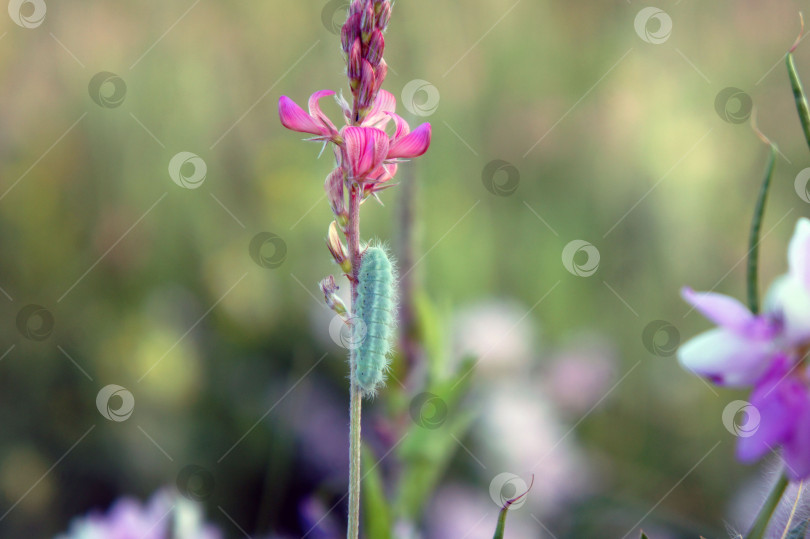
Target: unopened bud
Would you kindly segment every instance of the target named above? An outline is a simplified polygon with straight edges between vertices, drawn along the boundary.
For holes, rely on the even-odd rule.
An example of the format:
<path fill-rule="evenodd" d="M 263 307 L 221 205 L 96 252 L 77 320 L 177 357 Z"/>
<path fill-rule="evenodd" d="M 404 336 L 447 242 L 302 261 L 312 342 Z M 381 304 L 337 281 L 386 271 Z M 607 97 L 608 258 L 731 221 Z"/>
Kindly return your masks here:
<path fill-rule="evenodd" d="M 356 39 L 352 45 L 350 50 L 348 64 L 348 75 L 350 86 L 353 92 L 357 92 L 361 84 L 362 68 L 363 61 L 362 56 L 362 48 L 360 39 Z"/>
<path fill-rule="evenodd" d="M 380 89 L 387 75 L 388 68 L 385 60 L 381 60 L 381 64 L 376 67 L 375 72 L 375 84 L 374 95 L 376 96 Z"/>
<path fill-rule="evenodd" d="M 354 15 L 349 16 L 347 20 L 342 27 L 341 32 L 341 46 L 344 54 L 348 55 L 349 52 L 354 41 L 360 37 L 360 20 L 361 16 L 359 13 Z"/>
<path fill-rule="evenodd" d="M 368 45 L 368 50 L 366 54 L 366 58 L 372 66 L 376 68 L 380 63 L 383 57 L 385 43 L 382 31 L 375 29 L 372 32 Z"/>
<path fill-rule="evenodd" d="M 368 5 L 362 13 L 361 19 L 360 26 L 362 37 L 364 43 L 368 43 L 371 33 L 375 26 L 375 18 L 374 11 L 371 5 Z"/>
<path fill-rule="evenodd" d="M 334 215 L 339 218 L 344 217 L 348 220 L 348 214 L 345 203 L 344 188 L 344 171 L 340 168 L 336 168 L 326 179 L 324 187 L 332 210 Z"/>
<path fill-rule="evenodd" d="M 387 28 L 390 21 L 391 15 L 391 6 L 390 1 L 384 1 L 380 3 L 380 8 L 376 10 L 377 16 L 376 23 L 376 27 L 380 30 L 384 32 Z"/>
<path fill-rule="evenodd" d="M 329 250 L 334 260 L 341 268 L 347 274 L 351 272 L 351 262 L 349 259 L 346 247 L 343 244 L 340 238 L 337 228 L 337 223 L 333 220 L 329 227 L 328 236 L 326 242 Z"/>
<path fill-rule="evenodd" d="M 357 100 L 358 104 L 358 111 L 361 117 L 364 117 L 373 104 L 377 91 L 378 87 L 375 82 L 375 77 L 374 68 L 365 58 L 362 62 L 362 68 L 360 81 L 359 92 Z"/>
<path fill-rule="evenodd" d="M 327 306 L 338 314 L 342 316 L 346 315 L 348 311 L 345 304 L 337 294 L 339 288 L 336 284 L 333 276 L 330 275 L 329 277 L 325 278 L 320 282 L 319 286 L 324 295 Z"/>
<path fill-rule="evenodd" d="M 349 7 L 348 16 L 350 17 L 353 15 L 362 13 L 364 9 L 364 0 L 353 0 Z"/>

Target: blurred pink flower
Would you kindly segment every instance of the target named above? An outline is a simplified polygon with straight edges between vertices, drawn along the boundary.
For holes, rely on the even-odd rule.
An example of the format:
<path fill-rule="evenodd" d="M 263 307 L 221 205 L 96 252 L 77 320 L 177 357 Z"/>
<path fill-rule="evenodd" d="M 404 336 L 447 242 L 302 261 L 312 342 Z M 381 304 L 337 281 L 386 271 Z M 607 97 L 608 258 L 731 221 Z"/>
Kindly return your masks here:
<path fill-rule="evenodd" d="M 753 386 L 750 403 L 759 414 L 759 421 L 755 429 L 738 439 L 737 456 L 742 462 L 752 462 L 761 458 L 777 447 L 781 447 L 787 475 L 794 480 L 810 478 L 810 382 L 805 363 L 807 349 L 810 344 L 810 219 L 800 218 L 788 248 L 788 273 L 776 280 L 767 296 L 763 313 L 755 315 L 735 299 L 715 293 L 697 293 L 688 288 L 683 289 L 683 297 L 718 327 L 695 337 L 679 348 L 679 359 L 686 368 L 708 378 L 717 384 L 740 387 Z"/>

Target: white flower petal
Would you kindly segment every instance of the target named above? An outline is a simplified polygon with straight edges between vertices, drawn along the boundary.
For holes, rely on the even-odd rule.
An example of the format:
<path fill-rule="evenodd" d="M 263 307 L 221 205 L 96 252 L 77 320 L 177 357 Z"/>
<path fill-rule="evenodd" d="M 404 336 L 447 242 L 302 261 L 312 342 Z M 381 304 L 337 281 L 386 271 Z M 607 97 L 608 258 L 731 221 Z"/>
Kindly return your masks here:
<path fill-rule="evenodd" d="M 764 372 L 768 366 L 773 347 L 769 341 L 760 341 L 743 338 L 727 330 L 718 328 L 703 333 L 684 343 L 678 350 L 678 359 L 684 367 L 721 385 L 734 386 L 745 386 L 752 385 Z"/>

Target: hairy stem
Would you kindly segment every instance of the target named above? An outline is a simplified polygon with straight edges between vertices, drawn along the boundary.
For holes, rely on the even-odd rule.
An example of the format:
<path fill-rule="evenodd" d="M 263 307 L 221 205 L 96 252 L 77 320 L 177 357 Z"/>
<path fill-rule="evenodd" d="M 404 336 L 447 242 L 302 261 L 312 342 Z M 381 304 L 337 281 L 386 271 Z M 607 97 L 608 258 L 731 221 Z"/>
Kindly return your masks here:
<path fill-rule="evenodd" d="M 766 530 L 772 515 L 783 495 L 788 484 L 788 478 L 782 473 L 762 507 L 750 531 L 745 537 L 745 539 L 762 539 Z"/>
<path fill-rule="evenodd" d="M 358 539 L 359 535 L 360 513 L 361 466 L 361 426 L 362 394 L 356 383 L 355 371 L 356 367 L 356 353 L 353 346 L 350 351 L 350 466 L 349 493 L 349 507 L 347 539 Z M 355 309 L 359 271 L 361 260 L 359 233 L 359 210 L 361 199 L 361 194 L 357 185 L 352 183 L 350 187 L 349 208 L 349 222 L 346 233 L 350 260 L 352 265 L 350 278 L 351 288 L 351 313 Z"/>
<path fill-rule="evenodd" d="M 774 170 L 777 152 L 775 146 L 771 143 L 771 150 L 763 181 L 758 197 L 752 221 L 749 239 L 747 282 L 748 303 L 752 313 L 757 314 L 759 310 L 758 281 L 758 255 L 760 236 L 760 232 L 770 185 Z"/>

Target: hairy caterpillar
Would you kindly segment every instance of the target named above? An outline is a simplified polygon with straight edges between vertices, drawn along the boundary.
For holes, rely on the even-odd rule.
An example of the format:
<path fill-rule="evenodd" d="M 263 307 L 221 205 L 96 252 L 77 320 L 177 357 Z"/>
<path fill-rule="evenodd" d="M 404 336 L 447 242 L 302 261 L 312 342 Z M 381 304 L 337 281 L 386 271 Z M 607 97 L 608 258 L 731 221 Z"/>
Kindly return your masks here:
<path fill-rule="evenodd" d="M 396 307 L 395 280 L 393 267 L 385 250 L 381 247 L 374 246 L 367 249 L 363 255 L 358 278 L 357 298 L 354 310 L 355 321 L 352 328 L 353 340 L 357 347 L 355 351 L 356 362 L 355 381 L 366 396 L 373 395 L 378 387 L 384 383 L 384 375 L 389 363 L 390 342 L 394 323 L 394 311 Z"/>

